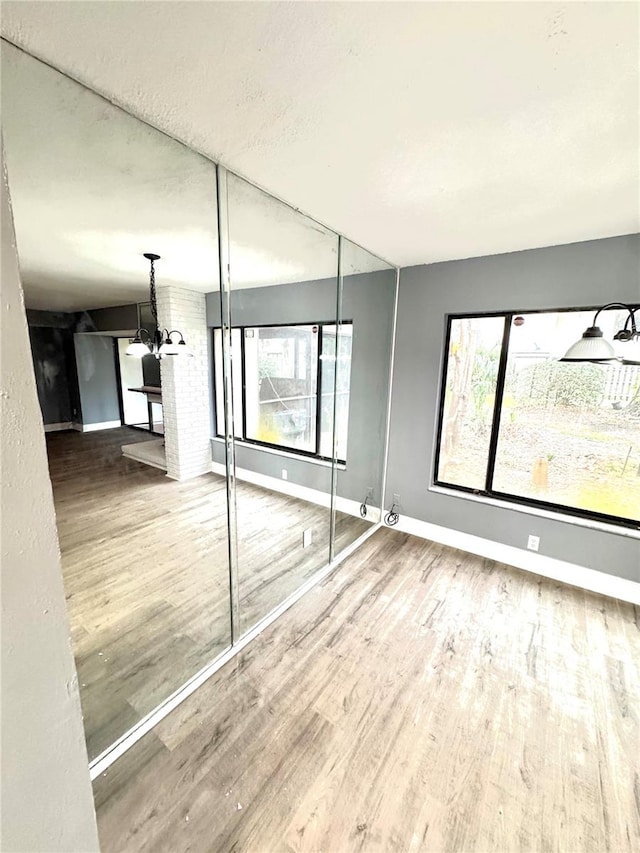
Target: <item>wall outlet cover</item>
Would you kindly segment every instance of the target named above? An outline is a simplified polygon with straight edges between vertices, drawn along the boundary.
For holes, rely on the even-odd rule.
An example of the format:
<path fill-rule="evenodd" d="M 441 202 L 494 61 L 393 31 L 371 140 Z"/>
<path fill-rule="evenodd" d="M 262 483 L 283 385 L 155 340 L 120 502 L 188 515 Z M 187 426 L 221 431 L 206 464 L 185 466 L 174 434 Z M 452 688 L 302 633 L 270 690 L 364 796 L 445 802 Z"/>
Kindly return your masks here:
<path fill-rule="evenodd" d="M 288 478 L 288 474 L 287 469 L 283 468 L 282 471 L 281 476 L 283 480 L 287 480 Z"/>
<path fill-rule="evenodd" d="M 529 535 L 528 539 L 527 548 L 530 550 L 537 552 L 539 549 L 540 537 L 535 535 Z"/>

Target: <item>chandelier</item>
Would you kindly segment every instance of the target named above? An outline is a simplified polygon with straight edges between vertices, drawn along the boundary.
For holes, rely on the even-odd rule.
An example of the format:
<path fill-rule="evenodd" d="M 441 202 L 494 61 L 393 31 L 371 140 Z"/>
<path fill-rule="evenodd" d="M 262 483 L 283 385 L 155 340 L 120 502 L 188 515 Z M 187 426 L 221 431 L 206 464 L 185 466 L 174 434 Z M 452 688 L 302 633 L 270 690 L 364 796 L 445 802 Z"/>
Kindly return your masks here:
<path fill-rule="evenodd" d="M 154 265 L 155 261 L 160 260 L 160 256 L 153 253 L 144 253 L 144 257 L 150 261 L 150 299 L 151 311 L 155 324 L 155 329 L 151 331 L 145 328 L 138 328 L 134 338 L 129 345 L 126 351 L 126 355 L 141 358 L 150 354 L 159 359 L 168 356 L 194 356 L 186 344 L 183 334 L 178 330 L 171 330 L 161 329 L 158 322 L 157 304 L 155 282 L 155 270 Z M 173 336 L 180 336 L 180 341 L 174 342 Z"/>

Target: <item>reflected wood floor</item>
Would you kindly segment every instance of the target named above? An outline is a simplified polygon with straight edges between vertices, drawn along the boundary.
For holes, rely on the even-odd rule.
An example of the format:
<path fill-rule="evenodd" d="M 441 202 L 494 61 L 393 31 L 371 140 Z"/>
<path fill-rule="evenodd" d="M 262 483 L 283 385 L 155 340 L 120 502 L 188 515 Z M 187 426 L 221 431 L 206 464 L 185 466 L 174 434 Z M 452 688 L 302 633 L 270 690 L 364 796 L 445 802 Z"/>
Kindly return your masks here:
<path fill-rule="evenodd" d="M 164 472 L 122 457 L 120 445 L 149 439 L 149 433 L 124 428 L 90 433 L 67 432 L 47 434 L 49 464 L 55 502 L 66 597 L 77 669 L 89 757 L 95 757 L 230 644 L 229 587 L 226 494 L 224 478 L 211 474 L 185 482 L 169 481 Z M 252 485 L 238 484 L 238 524 L 248 544 L 240 555 L 240 599 L 243 629 L 251 627 L 316 570 L 328 562 L 329 510 Z M 339 542 L 346 543 L 358 537 L 365 527 L 361 519 L 341 515 L 337 522 Z M 314 546 L 302 550 L 302 529 L 313 528 Z"/>
<path fill-rule="evenodd" d="M 258 638 L 101 776 L 94 784 L 102 852 L 228 853 L 283 851 L 558 851 L 580 853 L 640 850 L 639 706 L 640 614 L 633 606 L 531 575 L 485 559 L 386 529 L 377 532 L 348 560 Z"/>

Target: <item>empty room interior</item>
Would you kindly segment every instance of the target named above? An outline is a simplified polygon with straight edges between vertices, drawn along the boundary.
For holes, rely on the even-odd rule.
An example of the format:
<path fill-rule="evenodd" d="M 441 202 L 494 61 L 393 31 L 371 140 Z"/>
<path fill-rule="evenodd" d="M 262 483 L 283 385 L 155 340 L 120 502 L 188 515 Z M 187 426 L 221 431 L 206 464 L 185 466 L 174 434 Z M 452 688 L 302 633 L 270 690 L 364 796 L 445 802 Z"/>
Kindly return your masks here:
<path fill-rule="evenodd" d="M 631 2 L 56 2 L 2 2 L 2 808 L 2 850 L 28 853 L 378 851 L 633 853 L 640 845 L 640 8 Z"/>

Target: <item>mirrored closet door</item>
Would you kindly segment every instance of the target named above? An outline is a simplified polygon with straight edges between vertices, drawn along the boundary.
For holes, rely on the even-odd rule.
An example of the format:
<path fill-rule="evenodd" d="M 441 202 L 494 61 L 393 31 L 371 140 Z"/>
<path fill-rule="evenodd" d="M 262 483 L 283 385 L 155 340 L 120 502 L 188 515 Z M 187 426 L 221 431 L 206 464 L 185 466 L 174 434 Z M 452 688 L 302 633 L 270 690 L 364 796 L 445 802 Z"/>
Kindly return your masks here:
<path fill-rule="evenodd" d="M 340 295 L 335 336 L 325 342 L 328 348 L 325 358 L 335 359 L 336 383 L 335 406 L 335 464 L 333 516 L 333 552 L 338 555 L 381 519 L 383 493 L 395 307 L 397 269 L 345 238 L 340 239 Z"/>
<path fill-rule="evenodd" d="M 133 117 L 91 91 L 4 41 L 2 45 L 3 134 L 35 377 L 46 438 L 61 552 L 63 577 L 91 771 L 96 775 L 227 660 L 240 640 L 256 634 L 330 570 L 347 550 L 374 529 L 381 518 L 397 270 L 314 220 Z"/>
<path fill-rule="evenodd" d="M 90 761 L 113 745 L 231 644 L 227 517 L 225 478 L 210 472 L 210 363 L 204 294 L 218 290 L 216 165 L 9 44 L 2 43 L 3 130 L 18 249 L 32 347 L 33 363 L 44 423 L 61 550 L 63 576 Z M 160 255 L 154 265 L 158 326 L 182 333 L 193 357 L 138 358 L 125 354 L 141 325 L 152 335 L 157 321 L 146 304 L 140 321 L 138 303 L 150 302 L 150 263 L 144 253 Z M 143 425 L 150 407 L 156 431 L 161 410 L 164 436 L 126 425 Z"/>
<path fill-rule="evenodd" d="M 245 634 L 330 561 L 330 523 L 335 363 L 324 359 L 326 337 L 335 333 L 337 305 L 338 236 L 235 175 L 228 172 L 226 186 L 229 280 L 230 324 L 237 550 L 238 634 Z M 220 359 L 219 329 L 214 328 L 214 357 Z M 223 400 L 218 392 L 215 403 L 219 409 Z M 214 456 L 222 451 L 214 441 Z"/>

